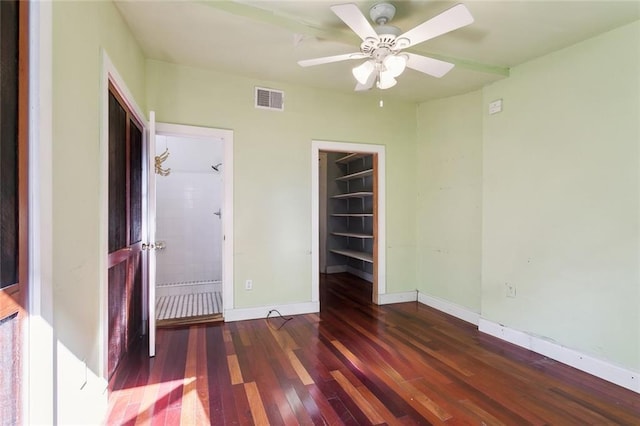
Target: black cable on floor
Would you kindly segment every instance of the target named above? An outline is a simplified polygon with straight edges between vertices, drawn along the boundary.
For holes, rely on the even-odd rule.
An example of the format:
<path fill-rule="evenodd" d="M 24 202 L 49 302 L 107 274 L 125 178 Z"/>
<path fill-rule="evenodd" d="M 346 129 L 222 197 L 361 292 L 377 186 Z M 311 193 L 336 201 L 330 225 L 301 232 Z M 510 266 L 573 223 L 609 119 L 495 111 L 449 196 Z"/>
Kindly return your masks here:
<path fill-rule="evenodd" d="M 274 309 L 273 309 L 269 311 L 266 318 L 267 322 L 271 317 L 272 313 L 277 313 L 280 319 L 284 320 L 284 322 L 275 330 L 278 330 L 282 328 L 287 322 L 293 319 L 293 317 L 284 317 L 278 310 Z"/>

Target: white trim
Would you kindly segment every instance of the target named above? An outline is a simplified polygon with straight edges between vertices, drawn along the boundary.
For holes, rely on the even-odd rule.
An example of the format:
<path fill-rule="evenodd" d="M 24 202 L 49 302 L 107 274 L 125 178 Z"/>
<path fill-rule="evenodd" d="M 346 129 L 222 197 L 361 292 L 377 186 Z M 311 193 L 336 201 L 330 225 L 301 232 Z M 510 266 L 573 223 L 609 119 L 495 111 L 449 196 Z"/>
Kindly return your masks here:
<path fill-rule="evenodd" d="M 327 266 L 326 270 L 326 274 L 331 274 L 347 272 L 347 266 L 345 265 L 333 265 L 331 266 Z"/>
<path fill-rule="evenodd" d="M 370 283 L 374 283 L 373 282 L 374 277 L 372 273 L 370 273 L 354 268 L 350 266 L 347 266 L 347 268 L 346 272 L 358 277 Z"/>
<path fill-rule="evenodd" d="M 23 401 L 24 424 L 55 424 L 56 387 L 54 369 L 55 352 L 53 322 L 53 294 L 52 281 L 53 261 L 52 222 L 53 218 L 52 197 L 52 45 L 52 4 L 48 2 L 31 2 L 30 7 L 29 40 L 29 228 L 29 289 L 28 296 L 29 316 L 25 325 L 26 347 Z"/>
<path fill-rule="evenodd" d="M 479 331 L 543 355 L 560 362 L 640 394 L 640 373 L 617 366 L 597 358 L 563 346 L 540 337 L 534 336 L 485 319 L 480 317 L 479 324 Z"/>
<path fill-rule="evenodd" d="M 224 129 L 208 127 L 195 126 L 161 122 L 157 122 L 156 129 L 156 134 L 160 133 L 160 134 L 168 136 L 185 136 L 191 138 L 215 138 L 227 140 L 233 140 L 233 131 L 228 129 Z M 225 168 L 229 168 L 227 164 L 224 164 Z"/>
<path fill-rule="evenodd" d="M 293 304 L 265 306 L 259 307 L 236 309 L 224 309 L 224 314 L 225 322 L 229 322 L 247 320 L 266 318 L 270 310 L 278 310 L 283 316 L 307 314 L 319 312 L 319 302 L 310 302 Z M 273 314 L 272 317 L 277 318 L 277 314 Z"/>
<path fill-rule="evenodd" d="M 368 144 L 312 140 L 311 147 L 311 266 L 311 302 L 319 302 L 319 168 L 319 151 L 368 153 L 377 154 L 378 158 L 377 170 L 378 176 L 377 200 L 378 228 L 377 239 L 378 255 L 377 259 L 378 285 L 378 301 L 386 292 L 386 181 L 386 167 L 385 146 Z"/>
<path fill-rule="evenodd" d="M 452 303 L 452 302 L 419 292 L 418 295 L 418 301 L 421 303 L 453 316 L 477 326 L 480 319 L 480 314 L 472 311 L 465 307 Z"/>
<path fill-rule="evenodd" d="M 379 302 L 380 305 L 385 305 L 389 304 L 411 302 L 415 302 L 417 298 L 416 296 L 417 292 L 415 291 L 406 291 L 408 292 L 389 293 L 382 295 L 380 295 Z"/>
<path fill-rule="evenodd" d="M 540 337 L 531 335 L 482 318 L 479 314 L 459 305 L 419 292 L 417 300 L 421 303 L 470 323 L 477 325 L 480 332 L 493 336 L 499 339 L 540 354 L 635 392 L 640 394 L 640 373 L 617 366 L 597 358 L 563 346 Z M 392 303 L 405 302 L 411 300 L 391 300 L 384 297 L 385 303 Z"/>
<path fill-rule="evenodd" d="M 233 207 L 234 203 L 233 198 L 233 141 L 234 135 L 233 130 L 164 123 L 156 123 L 156 134 L 171 136 L 181 136 L 193 138 L 220 139 L 224 141 L 224 158 L 222 170 L 224 187 L 223 192 L 222 218 L 223 226 L 223 257 L 222 268 L 223 284 L 222 293 L 224 316 L 226 321 L 226 309 L 232 310 L 234 306 L 233 282 L 234 278 L 234 261 L 233 257 L 234 249 L 233 220 L 234 216 Z"/>
<path fill-rule="evenodd" d="M 108 180 L 109 142 L 108 138 L 109 84 L 110 80 L 136 118 L 143 126 L 143 135 L 147 130 L 148 124 L 142 111 L 139 107 L 124 81 L 113 64 L 105 50 L 101 48 L 102 58 L 102 69 L 100 93 L 101 97 L 100 144 L 100 166 L 99 225 L 99 244 L 100 248 L 99 263 L 100 278 L 99 282 L 100 306 L 100 332 L 99 341 L 103 343 L 99 354 L 99 367 L 98 376 L 106 380 L 107 376 L 108 348 L 108 272 L 107 268 L 108 262 Z"/>
<path fill-rule="evenodd" d="M 156 190 L 155 167 L 156 127 L 155 111 L 149 111 L 148 131 L 145 135 L 146 139 L 143 151 L 146 166 L 144 170 L 146 184 L 143 193 L 144 200 L 143 207 L 143 215 L 146 219 L 146 226 L 143 226 L 143 242 L 148 245 L 156 241 Z M 143 301 L 143 327 L 148 336 L 148 357 L 154 357 L 156 350 L 156 334 L 157 330 L 156 323 L 156 264 L 157 260 L 155 250 L 143 250 L 142 265 Z"/>

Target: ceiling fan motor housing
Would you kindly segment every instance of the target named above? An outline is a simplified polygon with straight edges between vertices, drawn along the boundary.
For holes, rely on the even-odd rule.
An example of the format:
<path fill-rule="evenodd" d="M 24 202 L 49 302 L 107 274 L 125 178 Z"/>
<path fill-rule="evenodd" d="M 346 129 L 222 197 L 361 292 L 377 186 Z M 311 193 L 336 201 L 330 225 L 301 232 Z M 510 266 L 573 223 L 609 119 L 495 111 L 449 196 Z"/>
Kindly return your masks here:
<path fill-rule="evenodd" d="M 372 21 L 379 25 L 384 25 L 391 21 L 395 15 L 396 9 L 392 4 L 388 3 L 380 3 L 371 7 L 369 13 Z"/>

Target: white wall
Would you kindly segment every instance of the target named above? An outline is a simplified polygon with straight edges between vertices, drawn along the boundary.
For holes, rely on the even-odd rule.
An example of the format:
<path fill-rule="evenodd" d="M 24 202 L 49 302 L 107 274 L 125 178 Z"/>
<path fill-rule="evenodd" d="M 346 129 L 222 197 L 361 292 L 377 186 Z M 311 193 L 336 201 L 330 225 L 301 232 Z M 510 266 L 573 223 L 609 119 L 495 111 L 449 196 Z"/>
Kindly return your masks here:
<path fill-rule="evenodd" d="M 222 228 L 221 218 L 213 214 L 222 208 L 222 173 L 215 171 L 210 166 L 224 162 L 223 140 L 203 139 L 156 135 L 156 154 L 160 155 L 168 148 L 169 155 L 161 167 L 171 170 L 168 176 L 156 175 L 156 241 L 163 241 L 165 245 L 164 249 L 156 251 L 156 281 L 158 286 L 177 284 L 222 281 Z"/>

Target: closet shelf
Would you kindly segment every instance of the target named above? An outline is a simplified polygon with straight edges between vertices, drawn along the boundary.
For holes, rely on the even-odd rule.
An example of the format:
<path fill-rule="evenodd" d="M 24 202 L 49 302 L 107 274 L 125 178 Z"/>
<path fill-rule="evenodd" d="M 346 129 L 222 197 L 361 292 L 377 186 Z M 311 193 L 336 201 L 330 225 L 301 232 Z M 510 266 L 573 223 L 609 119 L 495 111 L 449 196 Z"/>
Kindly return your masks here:
<path fill-rule="evenodd" d="M 365 157 L 370 154 L 360 153 L 351 153 L 339 158 L 335 161 L 335 162 L 339 164 L 346 164 L 353 160 L 360 159 Z"/>
<path fill-rule="evenodd" d="M 374 235 L 368 234 L 359 233 L 347 232 L 332 232 L 332 235 L 348 237 L 353 238 L 368 239 L 372 239 Z"/>
<path fill-rule="evenodd" d="M 353 193 L 348 193 L 336 195 L 335 195 L 330 198 L 337 199 L 358 198 L 363 198 L 371 196 L 373 196 L 373 192 L 355 192 Z"/>
<path fill-rule="evenodd" d="M 371 169 L 367 169 L 369 170 L 365 170 L 358 172 L 342 176 L 335 179 L 337 181 L 346 181 L 354 179 L 367 177 L 373 175 L 373 170 Z"/>
<path fill-rule="evenodd" d="M 334 213 L 330 216 L 337 217 L 363 217 L 361 218 L 368 217 L 373 217 L 373 213 Z"/>
<path fill-rule="evenodd" d="M 356 251 L 352 250 L 338 249 L 332 249 L 331 252 L 360 260 L 370 263 L 373 263 L 373 255 L 370 253 Z"/>

